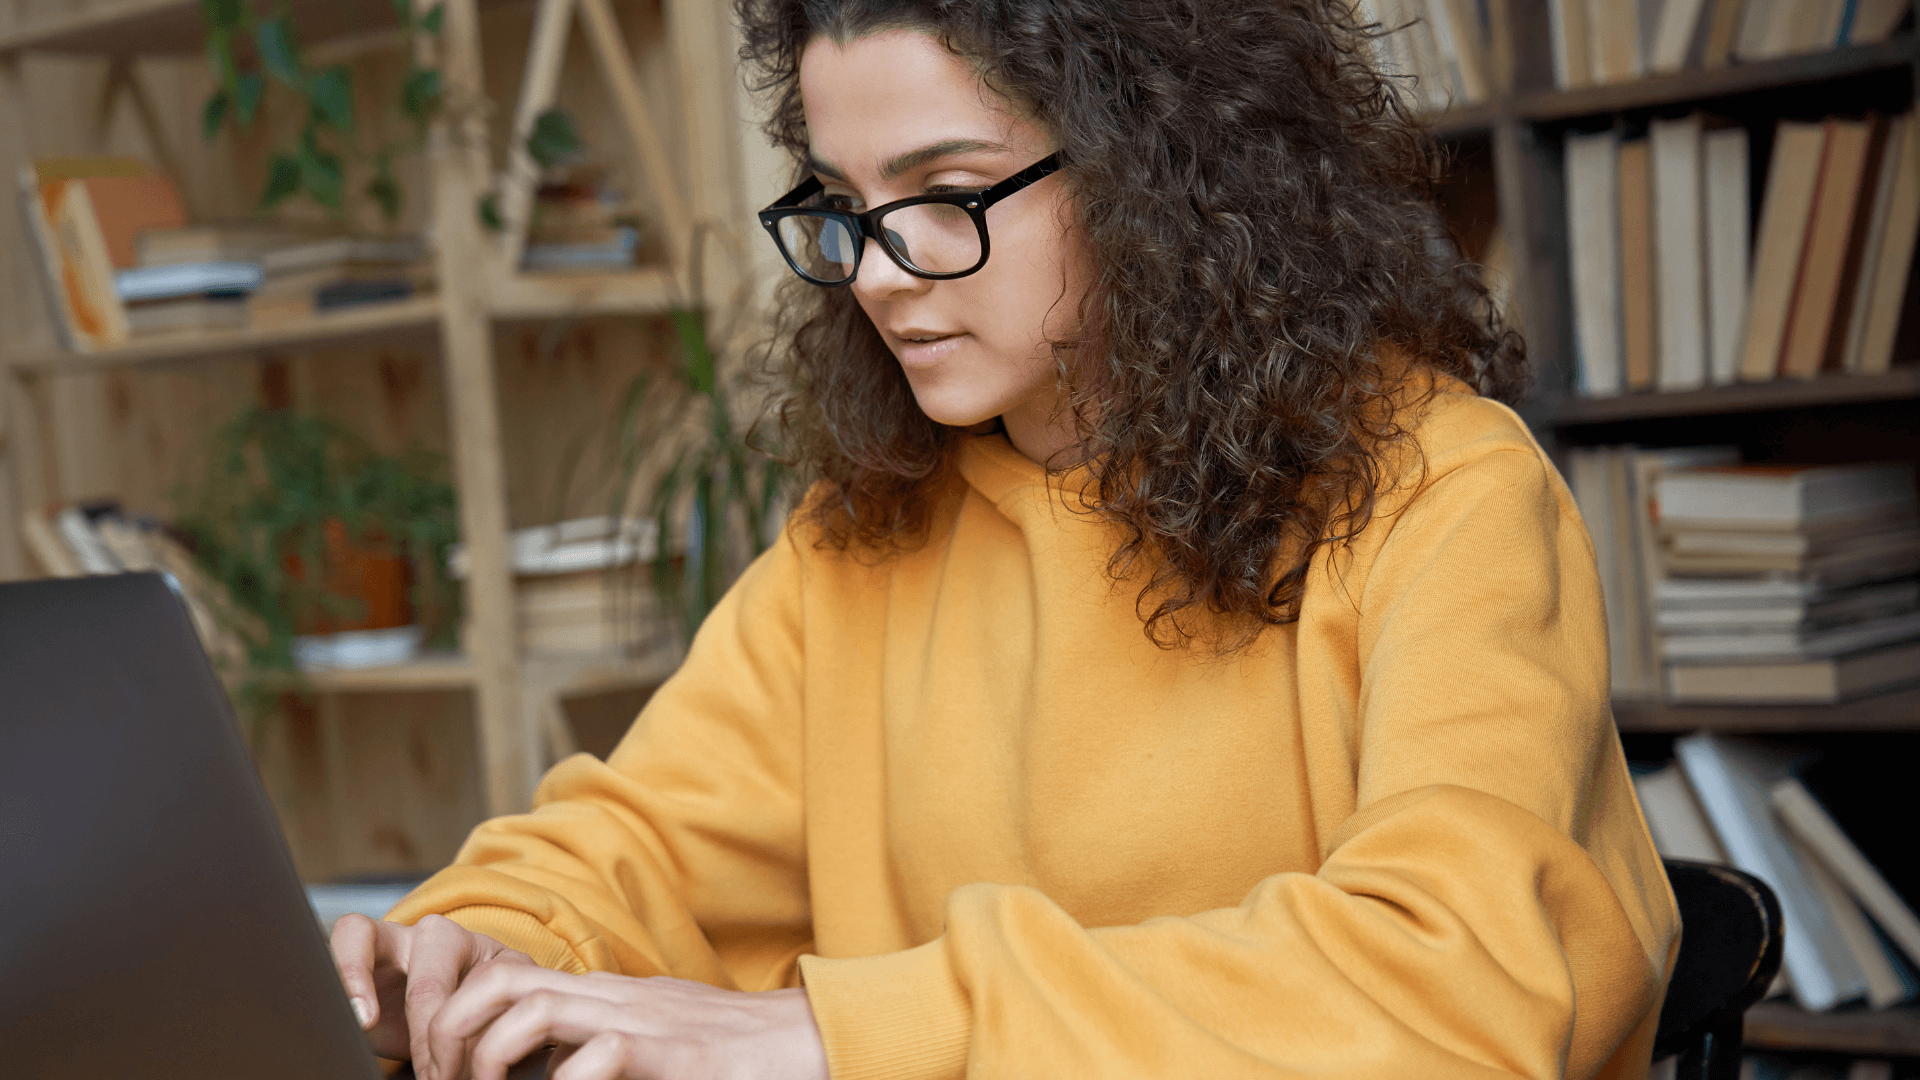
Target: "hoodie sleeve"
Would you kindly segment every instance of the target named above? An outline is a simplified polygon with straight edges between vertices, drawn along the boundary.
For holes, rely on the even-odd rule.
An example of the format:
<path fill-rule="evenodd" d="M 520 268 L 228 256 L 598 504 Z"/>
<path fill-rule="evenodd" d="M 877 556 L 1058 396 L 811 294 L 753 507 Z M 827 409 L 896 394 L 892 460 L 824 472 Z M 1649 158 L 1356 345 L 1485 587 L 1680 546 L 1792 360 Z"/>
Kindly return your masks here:
<path fill-rule="evenodd" d="M 793 981 L 793 962 L 811 939 L 801 808 L 801 640 L 798 554 L 787 539 L 758 558 L 706 619 L 679 671 L 660 688 L 605 763 L 583 753 L 560 763 L 543 778 L 530 813 L 493 819 L 475 829 L 452 865 L 424 883 L 387 917 L 408 924 L 434 912 L 527 953 L 544 966 L 575 972 L 602 970 L 637 976 L 667 975 L 747 990 L 773 989 Z"/>

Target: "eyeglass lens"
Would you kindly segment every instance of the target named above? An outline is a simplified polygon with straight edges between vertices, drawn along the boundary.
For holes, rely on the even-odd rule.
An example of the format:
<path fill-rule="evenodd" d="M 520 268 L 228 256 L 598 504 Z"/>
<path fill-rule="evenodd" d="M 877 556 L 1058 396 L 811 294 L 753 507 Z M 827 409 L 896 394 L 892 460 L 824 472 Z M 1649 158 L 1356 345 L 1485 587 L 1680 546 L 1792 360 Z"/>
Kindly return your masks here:
<path fill-rule="evenodd" d="M 894 253 L 916 270 L 938 274 L 965 272 L 979 264 L 982 255 L 981 234 L 969 214 L 961 207 L 942 203 L 920 203 L 889 211 L 879 222 Z M 795 214 L 782 218 L 778 226 L 781 242 L 799 265 L 811 276 L 825 281 L 841 281 L 853 276 L 857 239 L 840 220 L 807 214 Z"/>

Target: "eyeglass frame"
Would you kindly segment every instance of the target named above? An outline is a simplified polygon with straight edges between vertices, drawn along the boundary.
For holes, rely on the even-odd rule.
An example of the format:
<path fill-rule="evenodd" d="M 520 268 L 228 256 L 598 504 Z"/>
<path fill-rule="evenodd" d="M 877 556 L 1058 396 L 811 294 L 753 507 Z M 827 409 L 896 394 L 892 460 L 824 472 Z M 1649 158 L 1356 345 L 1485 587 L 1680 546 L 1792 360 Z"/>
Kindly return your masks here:
<path fill-rule="evenodd" d="M 813 176 L 760 211 L 758 218 L 791 269 L 806 282 L 825 288 L 842 287 L 856 281 L 868 238 L 875 241 L 896 265 L 908 273 L 927 280 L 950 280 L 975 274 L 985 265 L 990 254 L 990 238 L 985 216 L 987 209 L 1061 169 L 1058 151 L 1054 152 L 982 191 L 925 194 L 898 200 L 858 213 L 798 205 L 825 189 L 825 183 Z M 890 243 L 877 223 L 885 215 L 899 209 L 920 204 L 947 204 L 967 211 L 979 234 L 981 250 L 979 260 L 969 269 L 951 272 L 932 272 L 915 267 Z M 803 270 L 778 234 L 779 222 L 793 216 L 821 216 L 841 223 L 858 242 L 854 244 L 852 269 L 843 280 L 824 281 Z"/>

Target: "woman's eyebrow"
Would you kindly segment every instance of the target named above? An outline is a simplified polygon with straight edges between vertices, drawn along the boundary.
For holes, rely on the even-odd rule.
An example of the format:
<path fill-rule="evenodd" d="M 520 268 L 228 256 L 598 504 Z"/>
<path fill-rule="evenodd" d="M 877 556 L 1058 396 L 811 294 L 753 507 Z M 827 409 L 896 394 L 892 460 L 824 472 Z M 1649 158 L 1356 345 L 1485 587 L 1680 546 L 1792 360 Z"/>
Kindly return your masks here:
<path fill-rule="evenodd" d="M 881 171 L 883 178 L 891 180 L 935 160 L 952 155 L 981 152 L 1011 152 L 1012 148 L 1002 143 L 973 139 L 953 139 L 940 141 L 896 156 L 885 163 Z M 846 183 L 847 176 L 836 167 L 809 153 L 808 167 L 817 174 Z"/>

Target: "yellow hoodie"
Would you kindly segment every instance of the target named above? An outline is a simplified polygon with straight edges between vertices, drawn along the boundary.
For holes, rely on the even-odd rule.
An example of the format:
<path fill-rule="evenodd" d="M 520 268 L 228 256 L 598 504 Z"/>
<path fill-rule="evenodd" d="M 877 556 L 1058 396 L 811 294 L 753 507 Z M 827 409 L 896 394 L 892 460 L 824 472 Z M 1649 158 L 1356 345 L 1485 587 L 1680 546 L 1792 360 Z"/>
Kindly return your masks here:
<path fill-rule="evenodd" d="M 1416 427 L 1424 458 L 1349 550 L 1317 556 L 1300 618 L 1225 661 L 1148 643 L 1130 589 L 1104 577 L 1111 527 L 1063 508 L 1062 485 L 996 435 L 966 441 L 924 548 L 885 560 L 821 551 L 790 536 L 753 564 L 704 625 L 682 670 L 660 689 L 608 762 L 576 755 L 544 778 L 533 813 L 491 821 L 390 917 L 407 923 L 437 911 L 562 970 L 665 974 L 753 991 L 805 983 L 836 1080 L 1238 1077 L 1642 1077 L 1679 930 L 1671 895 L 1635 802 L 1609 712 L 1603 612 L 1592 550 L 1565 486 L 1512 412 L 1448 383 Z"/>

